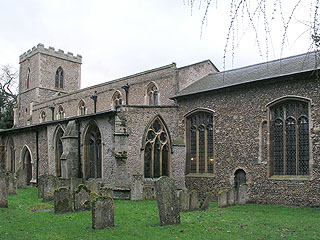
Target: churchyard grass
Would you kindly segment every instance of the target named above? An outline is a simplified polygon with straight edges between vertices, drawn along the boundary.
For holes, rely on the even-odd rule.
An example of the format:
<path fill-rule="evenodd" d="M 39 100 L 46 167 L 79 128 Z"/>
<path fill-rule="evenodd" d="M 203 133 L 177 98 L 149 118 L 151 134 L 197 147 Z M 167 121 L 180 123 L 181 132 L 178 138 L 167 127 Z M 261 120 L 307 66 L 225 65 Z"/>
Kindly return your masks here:
<path fill-rule="evenodd" d="M 96 239 L 212 239 L 320 239 L 320 209 L 250 204 L 225 208 L 218 208 L 217 203 L 212 203 L 210 210 L 202 212 L 181 212 L 181 225 L 160 226 L 156 201 L 145 201 L 139 202 L 115 200 L 115 228 L 111 229 L 97 230 L 92 230 L 91 211 L 82 211 L 73 213 L 55 214 L 53 210 L 53 202 L 43 203 L 41 199 L 37 199 L 37 188 L 28 188 L 18 190 L 18 195 L 9 195 L 9 208 L 0 208 L 0 239 Z"/>

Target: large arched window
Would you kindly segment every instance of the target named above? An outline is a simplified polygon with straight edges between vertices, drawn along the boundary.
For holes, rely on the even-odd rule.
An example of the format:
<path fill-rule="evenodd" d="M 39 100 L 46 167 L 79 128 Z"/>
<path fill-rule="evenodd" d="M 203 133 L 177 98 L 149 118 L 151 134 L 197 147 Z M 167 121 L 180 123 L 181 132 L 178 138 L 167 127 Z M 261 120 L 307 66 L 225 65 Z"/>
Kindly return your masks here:
<path fill-rule="evenodd" d="M 91 123 L 88 128 L 86 132 L 85 139 L 85 156 L 84 171 L 85 179 L 94 178 L 102 178 L 102 150 L 101 135 L 100 131 L 98 127 L 95 123 Z"/>
<path fill-rule="evenodd" d="M 154 83 L 150 83 L 148 86 L 147 91 L 148 104 L 151 106 L 154 105 L 158 105 L 159 99 L 158 89 L 156 85 Z"/>
<path fill-rule="evenodd" d="M 63 136 L 64 132 L 62 128 L 63 127 L 58 127 L 58 129 L 56 131 L 54 139 L 54 144 L 55 162 L 55 169 L 56 175 L 57 177 L 61 177 L 61 161 L 60 159 L 63 152 L 63 147 L 61 137 Z"/>
<path fill-rule="evenodd" d="M 78 105 L 78 114 L 79 116 L 84 115 L 85 115 L 86 111 L 86 108 L 85 104 L 83 100 L 80 100 L 79 104 Z"/>
<path fill-rule="evenodd" d="M 32 180 L 34 180 L 33 175 L 33 163 L 31 154 L 29 148 L 27 146 L 23 146 L 25 147 L 23 148 L 21 154 L 23 166 L 23 170 L 24 168 L 26 172 L 26 177 L 27 185 L 30 185 Z"/>
<path fill-rule="evenodd" d="M 64 77 L 63 70 L 61 67 L 58 67 L 57 71 L 56 69 L 55 80 L 55 88 L 58 88 L 63 89 L 64 85 L 63 81 Z"/>
<path fill-rule="evenodd" d="M 161 118 L 157 116 L 151 123 L 147 129 L 145 136 L 144 143 L 144 178 L 157 178 L 161 176 L 169 176 L 170 168 L 170 142 L 168 132 Z"/>
<path fill-rule="evenodd" d="M 114 107 L 122 105 L 123 101 L 122 100 L 122 96 L 120 91 L 116 91 L 113 95 L 112 100 L 112 106 Z"/>
<path fill-rule="evenodd" d="M 271 175 L 309 175 L 309 111 L 308 102 L 304 101 L 293 100 L 289 100 L 280 102 L 272 105 L 270 108 L 270 139 Z"/>
<path fill-rule="evenodd" d="M 7 166 L 6 168 L 7 170 L 13 172 L 11 173 L 15 173 L 16 168 L 15 157 L 14 143 L 12 137 L 9 137 L 7 144 Z"/>
<path fill-rule="evenodd" d="M 212 112 L 208 111 L 196 111 L 191 113 L 186 116 L 186 148 L 187 152 L 186 167 L 186 173 L 213 173 L 214 153 L 213 125 L 213 116 Z"/>

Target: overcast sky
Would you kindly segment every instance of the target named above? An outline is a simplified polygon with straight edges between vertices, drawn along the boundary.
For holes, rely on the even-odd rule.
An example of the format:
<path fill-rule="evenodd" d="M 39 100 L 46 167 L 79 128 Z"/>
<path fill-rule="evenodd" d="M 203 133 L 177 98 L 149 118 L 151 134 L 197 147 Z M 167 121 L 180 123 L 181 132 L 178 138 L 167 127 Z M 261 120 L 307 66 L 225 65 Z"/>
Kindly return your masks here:
<path fill-rule="evenodd" d="M 19 56 L 39 43 L 69 52 L 82 55 L 82 87 L 85 87 L 155 68 L 175 62 L 180 67 L 208 59 L 212 61 L 219 70 L 224 70 L 223 58 L 230 18 L 229 1 L 222 0 L 214 1 L 209 10 L 208 19 L 200 37 L 202 17 L 205 9 L 196 2 L 191 16 L 191 10 L 187 0 L 124 0 L 118 1 L 78 0 L 0 0 L 0 65 L 9 64 L 14 66 L 18 69 Z M 283 30 L 277 28 L 280 20 L 276 17 L 270 25 L 272 35 L 269 43 L 268 58 L 265 54 L 266 50 L 263 43 L 260 48 L 264 57 L 260 56 L 254 31 L 247 30 L 246 35 L 242 36 L 243 30 L 237 30 L 236 47 L 233 52 L 231 43 L 227 51 L 225 69 L 236 68 L 282 57 L 290 56 L 308 51 L 310 46 L 309 33 L 299 36 L 305 30 L 295 18 L 291 25 L 289 37 L 284 45 L 284 51 L 280 55 Z M 302 5 L 299 10 L 301 14 L 309 15 L 310 6 Z M 260 35 L 261 44 L 265 37 Z M 283 0 L 284 4 L 293 0 Z M 264 31 L 263 23 L 259 31 Z M 231 59 L 234 51 L 234 61 Z"/>

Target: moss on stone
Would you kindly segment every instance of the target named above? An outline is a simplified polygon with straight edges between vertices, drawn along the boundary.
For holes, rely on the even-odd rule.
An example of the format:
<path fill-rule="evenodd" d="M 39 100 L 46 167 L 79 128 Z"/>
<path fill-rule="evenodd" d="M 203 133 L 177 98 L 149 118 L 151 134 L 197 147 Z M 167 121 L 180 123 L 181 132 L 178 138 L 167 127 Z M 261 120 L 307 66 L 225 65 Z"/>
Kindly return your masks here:
<path fill-rule="evenodd" d="M 177 138 L 173 141 L 173 145 L 181 146 L 185 146 L 184 139 L 182 138 Z"/>

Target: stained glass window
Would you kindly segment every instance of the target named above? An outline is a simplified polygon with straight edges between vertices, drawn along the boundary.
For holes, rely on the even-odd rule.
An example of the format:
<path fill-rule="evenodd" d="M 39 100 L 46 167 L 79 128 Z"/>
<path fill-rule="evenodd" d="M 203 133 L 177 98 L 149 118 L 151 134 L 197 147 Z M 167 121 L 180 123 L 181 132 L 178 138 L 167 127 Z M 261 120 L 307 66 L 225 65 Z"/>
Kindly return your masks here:
<path fill-rule="evenodd" d="M 214 149 L 213 126 L 213 117 L 212 113 L 205 111 L 198 111 L 186 117 L 188 118 L 186 120 L 187 126 L 187 152 L 186 173 L 213 173 L 214 159 Z"/>
<path fill-rule="evenodd" d="M 161 119 L 158 116 L 150 125 L 147 132 L 145 139 L 144 158 L 144 178 L 157 178 L 161 176 L 169 176 L 169 161 L 170 157 L 169 144 L 169 138 L 168 133 Z"/>
<path fill-rule="evenodd" d="M 308 104 L 305 102 L 301 102 L 292 100 L 290 101 L 282 102 L 271 107 L 270 110 L 270 118 L 271 122 L 270 127 L 271 152 L 272 170 L 273 175 L 305 175 L 309 174 L 309 131 L 308 108 Z"/>

